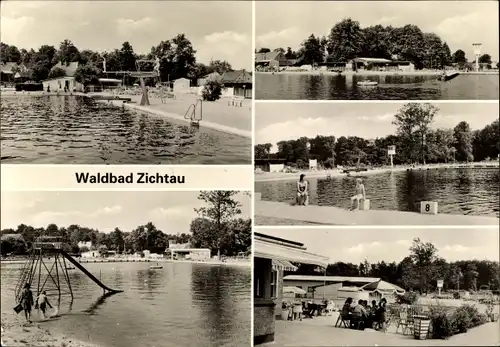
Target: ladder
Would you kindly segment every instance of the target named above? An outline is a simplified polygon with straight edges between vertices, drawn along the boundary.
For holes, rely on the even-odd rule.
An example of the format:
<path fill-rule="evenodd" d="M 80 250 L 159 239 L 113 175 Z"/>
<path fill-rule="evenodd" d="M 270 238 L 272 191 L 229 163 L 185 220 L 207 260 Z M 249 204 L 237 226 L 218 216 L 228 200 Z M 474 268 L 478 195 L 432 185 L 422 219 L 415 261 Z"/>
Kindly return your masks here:
<path fill-rule="evenodd" d="M 188 108 L 184 116 L 184 118 L 190 120 L 191 125 L 198 126 L 203 117 L 202 110 L 202 99 L 197 99 L 196 103 L 191 104 Z M 199 109 L 198 116 L 197 118 L 197 113 L 196 111 L 198 107 L 199 104 Z"/>
<path fill-rule="evenodd" d="M 32 279 L 32 271 L 34 259 L 32 256 L 28 261 L 26 261 L 21 272 L 21 274 L 15 287 L 15 298 L 17 303 L 20 300 L 21 294 L 25 284 L 30 283 L 31 285 Z"/>

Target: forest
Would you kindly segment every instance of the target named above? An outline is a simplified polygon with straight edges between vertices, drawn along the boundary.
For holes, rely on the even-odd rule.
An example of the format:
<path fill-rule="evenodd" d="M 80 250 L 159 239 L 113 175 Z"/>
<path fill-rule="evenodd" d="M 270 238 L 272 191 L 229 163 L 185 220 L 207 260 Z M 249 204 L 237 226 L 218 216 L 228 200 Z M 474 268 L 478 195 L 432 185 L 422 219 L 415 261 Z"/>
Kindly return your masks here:
<path fill-rule="evenodd" d="M 329 264 L 326 270 L 326 276 L 344 276 L 375 277 L 400 286 L 405 289 L 423 292 L 429 292 L 436 291 L 437 280 L 443 280 L 443 290 L 461 290 L 478 291 L 481 287 L 496 290 L 500 290 L 500 265 L 499 261 L 477 260 L 465 260 L 449 262 L 439 256 L 439 251 L 431 242 L 424 242 L 416 237 L 409 249 L 409 254 L 399 262 L 384 262 L 370 263 L 366 260 L 359 264 L 339 262 Z M 298 264 L 298 270 L 294 272 L 286 272 L 285 275 L 313 275 L 324 274 L 325 270 L 312 265 Z"/>
<path fill-rule="evenodd" d="M 1 63 L 14 62 L 20 65 L 13 69 L 20 69 L 23 65 L 27 71 L 13 71 L 38 82 L 48 78 L 65 77 L 65 70 L 53 67 L 58 63 L 68 64 L 72 62 L 78 62 L 79 66 L 75 76 L 78 82 L 85 84 L 98 78 L 105 77 L 103 70 L 105 61 L 106 71 L 137 71 L 136 62 L 140 60 L 153 60 L 158 57 L 160 61 L 160 75 L 162 82 L 182 78 L 197 79 L 215 71 L 221 74 L 227 71 L 233 71 L 228 61 L 213 60 L 207 65 L 196 61 L 196 51 L 191 42 L 185 35 L 181 33 L 170 39 L 163 41 L 151 48 L 150 52 L 143 54 L 135 52 L 130 42 L 124 42 L 120 48 L 107 52 L 99 52 L 88 49 L 79 49 L 68 39 L 63 40 L 58 48 L 48 45 L 43 45 L 37 50 L 16 47 L 2 42 L 0 49 L 1 53 L 0 58 Z M 141 71 L 153 71 L 154 62 L 149 62 L 141 65 Z M 127 85 L 136 80 L 128 76 L 125 81 Z M 113 75 L 109 76 L 121 79 L 122 75 Z"/>
<path fill-rule="evenodd" d="M 469 62 L 465 52 L 469 47 L 458 49 L 452 54 L 447 42 L 434 33 L 425 33 L 418 26 L 410 24 L 400 27 L 376 25 L 362 28 L 359 22 L 349 18 L 347 18 L 333 25 L 328 36 L 316 36 L 312 34 L 302 42 L 301 46 L 295 51 L 290 47 L 273 49 L 283 53 L 287 59 L 300 59 L 302 65 L 319 63 L 324 61 L 333 62 L 345 62 L 356 57 L 375 58 L 380 58 L 409 61 L 414 64 L 417 69 L 439 69 L 445 66 L 456 64 L 459 69 L 463 69 Z M 486 53 L 480 56 L 479 63 L 485 64 L 487 68 L 492 68 L 492 60 L 490 55 Z M 263 47 L 256 51 L 263 53 L 271 51 L 271 49 Z"/>
<path fill-rule="evenodd" d="M 251 219 L 245 219 L 237 217 L 241 214 L 241 203 L 235 200 L 233 196 L 239 192 L 235 191 L 210 191 L 200 193 L 199 198 L 206 203 L 205 207 L 196 210 L 199 216 L 190 223 L 190 233 L 168 233 L 157 228 L 153 223 L 149 222 L 129 231 L 122 230 L 118 227 L 109 232 L 78 225 L 70 225 L 66 227 L 50 224 L 46 227 L 35 227 L 23 224 L 18 225 L 16 229 L 4 229 L 0 232 L 2 236 L 0 250 L 2 255 L 25 255 L 29 253 L 36 239 L 41 236 L 62 236 L 69 247 L 68 251 L 76 254 L 88 250 L 78 248 L 78 243 L 91 241 L 94 249 L 102 251 L 114 251 L 127 254 L 148 250 L 154 253 L 163 254 L 171 241 L 178 243 L 190 243 L 193 248 L 209 248 L 214 255 L 234 256 L 241 252 L 248 254 L 251 250 Z M 22 234 L 22 238 L 16 236 Z"/>
<path fill-rule="evenodd" d="M 396 146 L 396 154 L 393 159 L 395 165 L 401 164 L 467 162 L 497 160 L 500 148 L 499 119 L 481 129 L 473 131 L 467 121 L 461 121 L 452 129 L 432 129 L 431 126 L 439 112 L 438 108 L 431 104 L 408 103 L 397 111 L 392 122 L 396 126 L 397 130 L 395 134 L 384 137 L 372 139 L 366 139 L 355 136 L 326 136 L 318 135 L 313 138 L 302 137 L 298 139 L 278 142 L 275 152 L 271 143 L 254 145 L 255 159 L 285 160 L 286 165 L 301 168 L 308 167 L 309 159 L 318 159 L 318 164 L 326 168 L 332 168 L 338 165 L 347 166 L 355 165 L 359 162 L 361 166 L 382 166 L 390 164 L 390 159 L 388 155 L 388 146 L 392 145 Z"/>

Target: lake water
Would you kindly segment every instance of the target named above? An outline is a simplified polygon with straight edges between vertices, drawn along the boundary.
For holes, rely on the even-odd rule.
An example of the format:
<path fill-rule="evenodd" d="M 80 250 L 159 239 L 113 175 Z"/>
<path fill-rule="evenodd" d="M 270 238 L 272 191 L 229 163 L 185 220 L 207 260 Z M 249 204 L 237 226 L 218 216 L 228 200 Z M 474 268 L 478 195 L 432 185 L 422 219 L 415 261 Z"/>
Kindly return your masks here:
<path fill-rule="evenodd" d="M 499 100 L 499 75 L 461 75 L 447 82 L 438 82 L 435 76 L 383 76 L 329 75 L 281 74 L 257 73 L 255 77 L 256 90 L 255 99 L 278 100 L 298 100 L 302 99 L 313 100 L 398 100 Z M 358 87 L 357 82 L 362 80 L 378 81 L 379 85 L 374 87 Z"/>
<path fill-rule="evenodd" d="M 85 164 L 251 164 L 251 139 L 215 131 L 202 127 L 198 128 L 159 117 L 141 114 L 120 108 L 104 105 L 81 97 L 63 96 L 32 97 L 28 96 L 2 96 L 1 105 L 1 147 L 2 163 Z"/>
<path fill-rule="evenodd" d="M 371 209 L 409 211 L 419 212 L 419 201 L 437 201 L 440 213 L 450 214 L 469 215 L 499 216 L 499 172 L 497 168 L 491 169 L 440 169 L 392 172 L 351 177 L 334 177 L 329 180 L 325 179 L 308 179 L 310 187 L 310 203 L 317 205 L 337 206 L 346 209 L 350 207 L 350 197 L 354 194 L 356 177 L 363 177 L 367 198 L 371 200 Z M 270 182 L 255 182 L 255 192 L 261 192 L 263 200 L 286 202 L 295 200 L 296 181 L 274 181 Z"/>
<path fill-rule="evenodd" d="M 100 302 L 99 298 L 102 294 L 102 290 L 79 270 L 70 270 L 71 283 L 75 297 L 71 310 L 68 302 L 62 302 L 60 310 L 61 317 L 40 323 L 49 329 L 79 340 L 91 341 L 103 347 L 130 346 L 159 347 L 182 346 L 250 346 L 251 338 L 251 269 L 247 267 L 213 266 L 200 264 L 180 263 L 162 263 L 164 269 L 149 271 L 150 263 L 111 263 L 107 264 L 84 264 L 84 266 L 105 284 L 114 289 L 121 289 L 125 292 L 113 295 Z M 1 304 L 2 315 L 16 315 L 12 309 L 14 301 L 14 288 L 22 268 L 22 264 L 1 264 Z M 21 322 L 24 318 L 22 313 L 17 317 Z M 49 297 L 52 304 L 57 300 Z M 38 320 L 38 316 L 35 312 L 34 321 Z"/>

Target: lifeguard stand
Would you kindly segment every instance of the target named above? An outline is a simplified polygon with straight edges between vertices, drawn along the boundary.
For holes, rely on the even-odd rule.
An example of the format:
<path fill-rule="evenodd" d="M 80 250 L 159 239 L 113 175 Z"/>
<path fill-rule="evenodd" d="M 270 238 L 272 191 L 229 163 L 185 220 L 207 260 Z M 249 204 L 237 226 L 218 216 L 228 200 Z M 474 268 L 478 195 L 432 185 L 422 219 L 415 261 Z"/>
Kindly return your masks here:
<path fill-rule="evenodd" d="M 475 71 L 478 72 L 479 70 L 479 59 L 481 55 L 481 50 L 482 44 L 480 43 L 473 43 L 472 46 L 473 44 L 475 59 Z"/>

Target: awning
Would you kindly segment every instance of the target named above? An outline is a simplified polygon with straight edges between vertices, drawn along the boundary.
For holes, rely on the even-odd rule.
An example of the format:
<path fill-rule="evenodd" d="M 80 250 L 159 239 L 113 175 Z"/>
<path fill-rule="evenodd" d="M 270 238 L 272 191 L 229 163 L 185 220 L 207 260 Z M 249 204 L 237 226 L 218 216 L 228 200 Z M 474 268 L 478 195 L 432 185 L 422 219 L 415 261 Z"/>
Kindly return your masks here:
<path fill-rule="evenodd" d="M 118 83 L 122 83 L 122 80 L 118 79 L 106 78 L 100 78 L 99 81 L 100 82 Z"/>
<path fill-rule="evenodd" d="M 282 270 L 283 271 L 296 271 L 298 268 L 292 264 L 288 261 L 282 260 L 278 260 L 274 259 L 273 261 L 272 259 L 272 266 L 273 270 L 278 271 Z"/>
<path fill-rule="evenodd" d="M 406 293 L 404 289 L 398 286 L 388 282 L 381 280 L 375 282 L 367 284 L 361 287 L 363 290 L 368 291 L 390 292 L 396 292 L 402 294 Z"/>
<path fill-rule="evenodd" d="M 254 239 L 254 257 L 284 261 L 289 261 L 297 263 L 317 265 L 326 268 L 329 263 L 329 258 L 299 249 L 257 239 Z"/>

